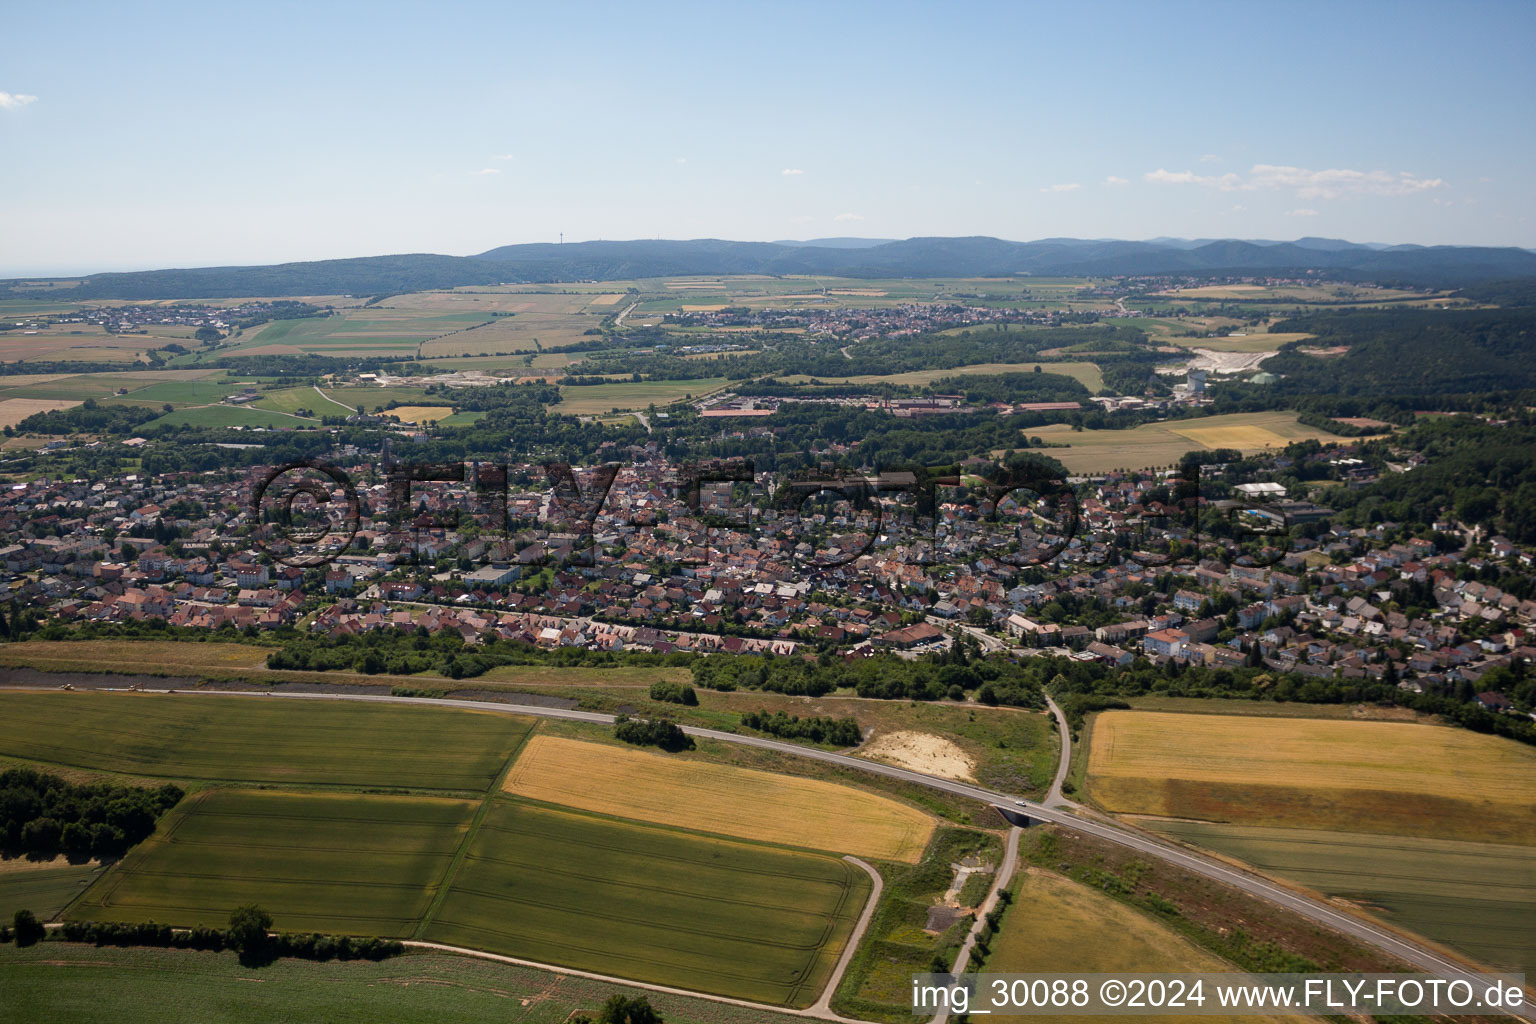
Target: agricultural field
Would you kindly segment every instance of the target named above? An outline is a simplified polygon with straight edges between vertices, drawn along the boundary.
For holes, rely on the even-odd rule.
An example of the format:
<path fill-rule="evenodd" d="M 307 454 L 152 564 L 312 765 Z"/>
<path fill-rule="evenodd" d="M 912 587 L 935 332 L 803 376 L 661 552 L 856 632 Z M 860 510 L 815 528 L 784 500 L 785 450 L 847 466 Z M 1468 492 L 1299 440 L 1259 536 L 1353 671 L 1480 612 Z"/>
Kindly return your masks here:
<path fill-rule="evenodd" d="M 1305 333 L 1266 333 L 1255 330 L 1244 331 L 1240 329 L 1226 336 L 1207 338 L 1170 338 L 1168 343 L 1191 349 L 1203 349 L 1216 352 L 1243 353 L 1273 353 L 1283 344 L 1307 339 L 1313 336 Z"/>
<path fill-rule="evenodd" d="M 0 362 L 8 363 L 34 360 L 51 362 L 62 361 L 110 362 L 134 363 L 144 352 L 163 346 L 169 339 L 133 334 L 120 335 L 107 333 L 96 325 L 73 324 L 51 329 L 46 328 L 35 331 L 0 331 Z"/>
<path fill-rule="evenodd" d="M 202 406 L 193 406 L 175 410 L 149 422 L 154 427 L 186 425 L 196 427 L 234 427 L 280 429 L 293 429 L 304 426 L 319 426 L 319 420 L 302 417 L 296 414 L 273 411 L 249 405 L 239 406 L 213 404 Z"/>
<path fill-rule="evenodd" d="M 1164 297 L 1209 301 L 1235 300 L 1324 304 L 1368 304 L 1411 300 L 1416 303 L 1435 304 L 1451 300 L 1447 292 L 1431 292 L 1335 282 L 1320 282 L 1316 284 L 1295 285 L 1216 284 L 1175 289 L 1154 294 Z"/>
<path fill-rule="evenodd" d="M 99 672 L 124 670 L 125 666 L 137 671 L 158 674 L 196 674 L 212 669 L 260 669 L 270 649 L 247 644 L 229 643 L 188 643 L 168 641 L 79 640 L 66 643 L 47 641 L 22 641 L 0 645 L 0 665 L 33 667 L 46 670 Z"/>
<path fill-rule="evenodd" d="M 1237 968 L 1184 938 L 1156 920 L 1088 886 L 1049 871 L 1034 867 L 1023 869 L 1014 883 L 1015 902 L 1004 914 L 1001 927 L 983 964 L 987 973 L 1103 972 L 1107 973 L 1202 972 L 1235 972 Z M 1167 1016 L 1158 1016 L 1159 1021 L 1251 1021 L 1255 1016 Z M 1087 1021 L 1119 1019 L 1083 1016 L 1073 1019 Z"/>
<path fill-rule="evenodd" d="M 781 309 L 828 307 L 881 308 L 916 302 L 962 303 L 967 305 L 1026 309 L 1057 306 L 1071 301 L 1075 308 L 1113 308 L 1112 303 L 1078 298 L 1078 293 L 1090 283 L 1086 278 L 986 278 L 874 279 L 797 275 L 778 277 L 742 275 L 663 278 L 636 282 L 642 297 L 636 314 L 674 313 L 689 306 L 726 305 Z"/>
<path fill-rule="evenodd" d="M 1242 826 L 1203 822 L 1150 820 L 1143 824 L 1165 835 L 1224 854 L 1333 896 L 1351 901 L 1397 925 L 1443 943 L 1495 968 L 1530 974 L 1536 971 L 1536 932 L 1530 925 L 1536 918 L 1536 847 L 1327 831 Z"/>
<path fill-rule="evenodd" d="M 223 372 L 209 369 L 186 370 L 128 370 L 110 373 L 0 375 L 0 399 L 55 399 L 79 402 L 89 398 L 108 399 L 122 389 L 130 393 L 114 400 L 124 401 L 138 396 L 151 389 L 173 389 L 177 385 L 191 385 Z M 174 389 L 153 404 L 174 400 Z"/>
<path fill-rule="evenodd" d="M 1536 749 L 1502 738 L 1446 727 L 1390 722 L 1107 711 L 1095 719 L 1087 769 L 1089 794 L 1096 803 L 1113 812 L 1247 825 L 1324 829 L 1528 845 L 1536 845 Z"/>
<path fill-rule="evenodd" d="M 69 693 L 3 693 L 7 727 L 0 736 L 0 755 L 49 765 L 195 781 L 410 790 L 443 793 L 482 792 L 490 786 L 532 725 L 529 719 L 488 712 L 381 704 L 326 704 L 247 697 L 130 694 L 81 691 Z"/>
<path fill-rule="evenodd" d="M 104 400 L 108 404 L 123 404 L 156 408 L 168 403 L 177 407 L 210 405 L 218 403 L 227 396 L 238 392 L 254 382 L 229 380 L 221 374 L 205 379 L 166 380 L 131 389 L 125 395 L 115 395 Z"/>
<path fill-rule="evenodd" d="M 419 424 L 444 421 L 454 414 L 451 406 L 437 405 L 423 405 L 417 406 L 404 405 L 385 410 L 385 415 L 395 417 L 403 423 Z"/>
<path fill-rule="evenodd" d="M 615 821 L 499 798 L 479 828 L 443 902 L 423 934 L 427 940 L 474 947 L 555 964 L 780 1005 L 806 1006 L 819 997 L 869 895 L 871 882 L 859 867 L 834 857 L 772 849 L 732 840 L 706 838 L 649 826 Z"/>
<path fill-rule="evenodd" d="M 50 920 L 100 875 L 102 868 L 99 863 L 70 864 L 60 856 L 52 861 L 39 862 L 22 859 L 0 860 L 0 921 L 10 922 L 15 912 L 24 909 L 30 910 L 42 921 Z"/>
<path fill-rule="evenodd" d="M 469 826 L 477 805 L 473 801 L 437 798 L 216 789 L 196 793 L 172 811 L 156 831 L 67 911 L 73 920 L 163 921 L 176 926 L 221 926 L 234 906 L 256 902 L 273 915 L 277 929 L 394 937 L 408 937 L 426 911 Z"/>
<path fill-rule="evenodd" d="M 851 384 L 866 385 L 893 384 L 923 386 L 945 378 L 1013 373 L 1030 373 L 1039 365 L 1043 373 L 1067 376 L 1077 380 L 1093 393 L 1103 388 L 1102 374 L 1097 364 L 1090 362 L 1055 362 L 1035 361 L 1022 363 L 983 363 L 944 369 L 917 370 L 886 375 L 857 375 L 845 377 L 812 377 L 805 375 L 786 375 L 781 378 L 784 382 L 802 384 L 814 381 L 824 384 Z"/>
<path fill-rule="evenodd" d="M 49 943 L 19 950 L 14 944 L 0 946 L 0 1021 L 96 1024 L 102 1019 L 102 992 L 114 993 L 111 1015 L 114 1024 L 200 1024 L 237 1017 L 246 1024 L 290 1024 L 295 1021 L 388 1022 L 395 1024 L 563 1024 L 579 1010 L 592 1016 L 610 994 L 644 995 L 669 1024 L 797 1024 L 802 1018 L 473 958 L 425 951 L 383 961 L 318 962 L 280 958 L 256 975 L 238 963 L 237 954 Z"/>
<path fill-rule="evenodd" d="M 0 400 L 0 427 L 14 427 L 34 414 L 72 407 L 81 403 L 73 400 L 49 399 L 10 398 Z"/>
<path fill-rule="evenodd" d="M 644 409 L 653 404 L 662 407 L 690 397 L 697 398 L 720 389 L 728 383 L 726 377 L 688 380 L 658 380 L 577 386 L 565 386 L 560 389 L 561 402 L 551 407 L 551 411 L 567 415 L 600 415 L 616 410 Z"/>
<path fill-rule="evenodd" d="M 1028 436 L 1041 438 L 1050 445 L 1066 445 L 1044 449 L 1044 453 L 1058 460 L 1073 473 L 1100 473 L 1116 470 L 1176 465 L 1185 452 L 1221 448 L 1236 448 L 1247 454 L 1280 449 L 1294 441 L 1309 440 L 1338 441 L 1337 435 L 1301 424 L 1293 412 L 1257 412 L 1231 414 L 1142 424 L 1127 430 L 1074 430 L 1066 424 L 1054 424 L 1027 429 Z"/>
<path fill-rule="evenodd" d="M 916 862 L 933 832 L 934 822 L 926 813 L 885 797 L 831 783 L 559 737 L 536 735 L 526 743 L 503 786 L 517 796 L 599 813 L 740 838 L 857 855 L 871 859 Z"/>

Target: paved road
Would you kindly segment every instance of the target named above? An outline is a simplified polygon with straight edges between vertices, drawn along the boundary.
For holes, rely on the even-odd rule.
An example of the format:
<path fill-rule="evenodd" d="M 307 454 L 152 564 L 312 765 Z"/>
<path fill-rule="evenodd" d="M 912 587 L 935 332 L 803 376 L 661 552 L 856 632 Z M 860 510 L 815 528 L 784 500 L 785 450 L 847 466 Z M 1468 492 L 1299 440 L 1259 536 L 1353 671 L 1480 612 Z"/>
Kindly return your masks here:
<path fill-rule="evenodd" d="M 1450 979 L 1468 979 L 1470 971 L 1433 951 L 1363 919 L 1336 909 L 1325 901 L 1292 890 L 1270 880 L 1140 832 L 974 785 L 842 754 L 781 741 L 685 725 L 684 731 L 691 736 L 781 752 L 887 777 L 995 805 L 1015 824 L 1054 823 L 1159 859 L 1276 904 L 1299 915 L 1357 939 L 1420 970 Z M 614 716 L 593 712 L 445 698 L 416 698 L 355 694 L 315 693 L 273 694 L 281 699 L 357 701 L 445 706 L 607 724 L 614 722 Z M 262 698 L 262 691 L 178 691 L 207 696 Z M 1536 1024 L 1536 1008 L 1520 1014 L 1521 1018 Z"/>
<path fill-rule="evenodd" d="M 1048 693 L 1045 697 L 1047 705 L 1057 724 L 1057 728 L 1060 739 L 1060 751 L 1058 768 L 1051 786 L 1044 801 L 1047 806 L 1056 807 L 1064 805 L 1075 807 L 1075 803 L 1066 799 L 1063 794 L 1062 788 L 1070 769 L 1071 753 L 1071 734 L 1065 715 Z"/>

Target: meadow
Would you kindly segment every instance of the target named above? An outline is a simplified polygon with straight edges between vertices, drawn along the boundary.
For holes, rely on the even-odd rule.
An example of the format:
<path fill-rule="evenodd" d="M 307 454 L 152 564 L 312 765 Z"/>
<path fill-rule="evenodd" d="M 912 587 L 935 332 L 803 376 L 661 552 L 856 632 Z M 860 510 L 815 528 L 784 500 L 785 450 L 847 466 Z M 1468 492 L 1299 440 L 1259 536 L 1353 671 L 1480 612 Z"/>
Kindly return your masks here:
<path fill-rule="evenodd" d="M 475 802 L 437 798 L 215 789 L 196 793 L 172 811 L 153 834 L 67 911 L 71 920 L 162 921 L 176 926 L 223 925 L 234 906 L 255 902 L 273 915 L 276 929 L 374 936 L 408 937 L 425 912 L 471 821 Z"/>
<path fill-rule="evenodd" d="M 565 386 L 560 389 L 561 401 L 550 410 L 567 415 L 602 415 L 614 410 L 645 409 L 652 404 L 662 407 L 690 397 L 697 398 L 718 390 L 728 383 L 725 377 L 688 380 L 654 380 L 579 386 Z"/>
<path fill-rule="evenodd" d="M 1016 901 L 1007 911 L 982 968 L 989 973 L 1038 973 L 1069 972 L 1136 973 L 1235 972 L 1237 968 L 1186 939 L 1158 921 L 1086 885 L 1046 870 L 1026 867 L 1012 885 Z M 1250 1021 L 1254 1016 L 1158 1016 L 1158 1021 Z M 1119 1018 L 1082 1016 L 1073 1020 L 1107 1021 Z"/>
<path fill-rule="evenodd" d="M 1324 829 L 1536 845 L 1536 749 L 1505 739 L 1454 728 L 1396 722 L 1202 715 L 1111 710 L 1096 717 L 1088 761 L 1088 789 L 1093 801 L 1114 812 L 1252 825 Z"/>
<path fill-rule="evenodd" d="M 277 429 L 293 429 L 304 426 L 319 426 L 319 420 L 299 416 L 295 414 L 274 411 L 248 405 L 238 406 L 217 404 L 176 409 L 149 422 L 155 427 L 187 425 L 197 427 L 235 427 Z"/>
<path fill-rule="evenodd" d="M 648 826 L 609 820 L 497 798 L 476 835 L 440 909 L 424 931 L 426 940 L 474 947 L 555 964 L 779 1005 L 806 1006 L 820 995 L 871 889 L 865 872 L 843 860 L 685 834 Z"/>
<path fill-rule="evenodd" d="M 1244 861 L 1257 867 L 1362 906 L 1393 923 L 1450 946 L 1492 967 L 1530 974 L 1536 970 L 1536 932 L 1530 925 L 1536 918 L 1536 847 L 1314 830 L 1253 827 L 1202 822 L 1150 820 L 1143 823 L 1158 832 Z"/>
<path fill-rule="evenodd" d="M 507 791 L 522 797 L 611 815 L 740 838 L 857 855 L 872 859 L 916 862 L 933 834 L 934 820 L 921 811 L 882 796 L 826 782 L 538 734 L 526 743 L 503 786 Z"/>
<path fill-rule="evenodd" d="M 283 958 L 263 968 L 256 977 L 232 953 L 46 943 L 20 950 L 13 944 L 0 946 L 0 1021 L 96 1024 L 102 1019 L 102 993 L 114 993 L 111 1015 L 114 1024 L 199 1024 L 238 1017 L 245 1024 L 291 1024 L 295 1021 L 408 1024 L 563 1024 L 578 1010 L 592 1016 L 610 994 L 645 995 L 669 1024 L 795 1024 L 800 1018 L 502 963 L 425 951 L 383 961 L 317 962 Z"/>
<path fill-rule="evenodd" d="M 414 790 L 445 793 L 484 792 L 533 724 L 529 719 L 488 712 L 379 704 L 326 704 L 248 697 L 130 694 L 81 691 L 70 693 L 4 693 L 7 728 L 0 735 L 0 755 L 51 765 L 194 781 Z"/>
<path fill-rule="evenodd" d="M 1338 441 L 1337 435 L 1301 424 L 1294 412 L 1270 412 L 1238 413 L 1141 424 L 1126 430 L 1074 430 L 1067 424 L 1052 424 L 1027 430 L 1028 437 L 1037 437 L 1051 445 L 1044 453 L 1059 461 L 1074 473 L 1101 473 L 1119 469 L 1135 469 L 1175 465 L 1186 452 L 1231 447 L 1249 454 L 1278 449 L 1300 440 Z"/>

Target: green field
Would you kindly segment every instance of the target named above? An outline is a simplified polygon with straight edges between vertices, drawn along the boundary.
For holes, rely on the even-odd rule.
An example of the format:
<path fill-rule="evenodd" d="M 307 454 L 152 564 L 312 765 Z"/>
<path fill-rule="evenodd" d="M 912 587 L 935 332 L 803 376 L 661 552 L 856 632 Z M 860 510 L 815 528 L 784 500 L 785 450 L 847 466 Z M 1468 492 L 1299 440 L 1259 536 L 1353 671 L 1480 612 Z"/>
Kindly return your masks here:
<path fill-rule="evenodd" d="M 99 1024 L 104 1018 L 104 993 L 109 993 L 112 1024 L 199 1024 L 237 1020 L 245 1024 L 292 1024 L 299 1021 L 344 1024 L 563 1024 L 577 1010 L 593 1015 L 610 994 L 645 995 L 669 1024 L 794 1024 L 802 1018 L 556 974 L 547 971 L 451 955 L 420 952 L 380 962 L 279 960 L 255 972 L 239 965 L 236 954 L 46 943 L 24 949 L 0 944 L 0 1024 Z"/>
<path fill-rule="evenodd" d="M 26 909 L 33 911 L 40 921 L 52 918 L 93 881 L 102 870 L 99 864 L 70 865 L 61 860 L 44 865 L 13 861 L 0 861 L 0 922 L 9 923 L 17 910 Z"/>
<path fill-rule="evenodd" d="M 691 396 L 697 398 L 721 388 L 728 382 L 726 377 L 689 380 L 668 380 L 616 383 L 582 386 L 565 386 L 560 389 L 561 402 L 550 408 L 555 412 L 567 415 L 600 415 L 614 410 L 644 409 L 653 404 L 662 407 Z"/>
<path fill-rule="evenodd" d="M 1391 922 L 1452 947 L 1493 967 L 1530 974 L 1536 971 L 1536 848 L 1448 840 L 1148 819 L 1141 823 L 1166 835 L 1240 859 L 1271 872 L 1372 909 Z"/>
<path fill-rule="evenodd" d="M 168 815 L 151 838 L 142 843 L 67 912 L 73 920 L 162 921 L 176 926 L 221 925 L 236 906 L 255 902 L 271 913 L 279 930 L 408 937 L 426 910 L 475 812 L 475 802 L 437 798 L 341 794 L 306 794 L 218 789 L 196 794 Z"/>
<path fill-rule="evenodd" d="M 475 837 L 443 904 L 425 931 L 427 940 L 473 947 L 560 965 L 775 1004 L 805 1006 L 819 996 L 871 889 L 863 871 L 844 860 L 595 817 L 498 797 Z"/>
<path fill-rule="evenodd" d="M 245 384 L 225 379 L 221 373 L 216 379 L 185 381 L 172 380 L 158 383 L 132 390 L 127 394 L 107 399 L 110 403 L 155 407 L 168 403 L 178 407 L 202 405 L 217 403 L 227 396 L 239 392 Z"/>
<path fill-rule="evenodd" d="M 917 370 L 885 375 L 857 375 L 845 377 L 813 377 L 805 375 L 787 375 L 781 378 L 786 383 L 808 383 L 814 380 L 824 384 L 848 384 L 867 385 L 892 384 L 924 386 L 946 378 L 1013 373 L 1030 373 L 1038 365 L 1044 373 L 1072 377 L 1094 393 L 1103 388 L 1103 376 L 1097 364 L 1090 362 L 1058 362 L 1036 361 L 1017 363 L 986 363 L 942 369 Z"/>
<path fill-rule="evenodd" d="M 411 357 L 422 342 L 489 322 L 489 314 L 434 311 L 395 311 L 372 308 L 351 310 L 337 316 L 277 321 L 245 333 L 230 346 L 219 350 L 225 354 L 277 345 L 312 354 L 360 354 L 366 352 Z"/>
<path fill-rule="evenodd" d="M 247 406 L 232 406 L 220 404 L 180 409 L 164 415 L 150 422 L 149 426 L 156 427 L 187 425 L 197 427 L 236 427 L 293 428 L 318 425 L 319 420 Z"/>
<path fill-rule="evenodd" d="M 0 738 L 0 755 L 65 767 L 137 774 L 151 777 L 242 783 L 405 789 L 444 793 L 482 793 L 489 787 L 533 723 L 524 717 L 441 708 L 224 697 L 79 693 L 7 693 L 0 696 L 7 726 Z"/>

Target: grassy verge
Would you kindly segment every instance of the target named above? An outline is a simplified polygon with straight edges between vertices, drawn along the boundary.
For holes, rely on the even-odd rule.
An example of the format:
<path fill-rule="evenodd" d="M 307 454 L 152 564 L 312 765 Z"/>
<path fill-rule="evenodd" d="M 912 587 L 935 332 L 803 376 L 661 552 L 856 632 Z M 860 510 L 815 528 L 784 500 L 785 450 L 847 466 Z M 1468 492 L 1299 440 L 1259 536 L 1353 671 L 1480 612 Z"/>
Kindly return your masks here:
<path fill-rule="evenodd" d="M 949 969 L 973 920 L 968 914 L 938 933 L 926 930 L 928 912 L 953 882 L 952 862 L 973 855 L 999 864 L 1003 842 L 997 833 L 962 829 L 945 829 L 938 832 L 918 865 L 879 864 L 886 885 L 869 927 L 832 1000 L 832 1009 L 843 1015 L 871 1021 L 910 1022 L 910 976 L 915 973 Z"/>

